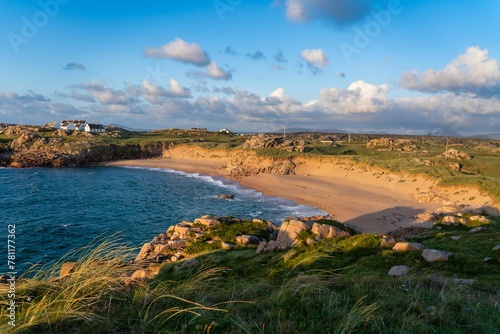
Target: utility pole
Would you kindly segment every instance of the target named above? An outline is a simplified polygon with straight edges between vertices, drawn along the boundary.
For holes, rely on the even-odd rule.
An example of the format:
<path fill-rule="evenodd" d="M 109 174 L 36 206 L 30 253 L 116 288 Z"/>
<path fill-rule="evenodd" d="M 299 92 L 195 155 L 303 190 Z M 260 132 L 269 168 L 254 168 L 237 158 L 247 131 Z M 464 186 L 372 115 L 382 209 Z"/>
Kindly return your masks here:
<path fill-rule="evenodd" d="M 351 135 L 352 134 L 348 133 L 348 143 L 350 146 L 351 142 Z"/>
<path fill-rule="evenodd" d="M 284 139 L 286 139 L 286 124 L 284 127 Z"/>

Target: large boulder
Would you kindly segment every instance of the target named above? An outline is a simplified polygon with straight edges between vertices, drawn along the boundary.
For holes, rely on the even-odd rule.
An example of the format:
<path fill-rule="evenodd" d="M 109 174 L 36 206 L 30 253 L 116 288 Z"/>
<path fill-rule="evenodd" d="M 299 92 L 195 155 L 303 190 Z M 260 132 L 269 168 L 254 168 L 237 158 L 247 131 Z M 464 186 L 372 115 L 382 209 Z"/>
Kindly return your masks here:
<path fill-rule="evenodd" d="M 317 242 L 326 238 L 332 238 L 347 237 L 351 234 L 337 227 L 331 225 L 314 223 L 312 226 L 311 231 L 312 232 L 317 235 L 314 238 Z"/>
<path fill-rule="evenodd" d="M 387 236 L 385 235 L 381 237 L 381 240 L 380 245 L 382 249 L 393 249 L 397 242 L 395 238 L 391 236 Z"/>
<path fill-rule="evenodd" d="M 449 257 L 448 253 L 443 251 L 432 249 L 425 249 L 422 253 L 422 257 L 428 262 L 447 261 Z"/>
<path fill-rule="evenodd" d="M 409 269 L 407 266 L 403 265 L 398 265 L 400 266 L 394 266 L 389 270 L 388 275 L 391 276 L 402 276 L 406 275 L 409 271 Z"/>
<path fill-rule="evenodd" d="M 200 224 L 204 226 L 211 227 L 219 225 L 220 223 L 221 222 L 216 219 L 212 218 L 198 218 L 194 220 L 194 224 Z"/>
<path fill-rule="evenodd" d="M 297 238 L 300 232 L 305 231 L 311 230 L 313 223 L 309 222 L 305 222 L 294 219 L 286 221 L 281 225 L 278 233 L 277 242 L 279 243 L 279 247 L 283 249 L 296 245 L 298 242 Z"/>
<path fill-rule="evenodd" d="M 153 251 L 154 247 L 150 244 L 152 243 L 145 243 L 142 247 L 140 251 L 135 260 L 135 262 L 138 262 L 147 258 L 149 254 Z"/>
<path fill-rule="evenodd" d="M 417 251 L 421 251 L 425 248 L 424 247 L 422 244 L 414 242 L 399 242 L 395 244 L 392 250 L 395 251 L 400 252 Z"/>
<path fill-rule="evenodd" d="M 242 235 L 236 237 L 236 241 L 238 244 L 245 245 L 254 244 L 258 244 L 262 241 L 259 238 L 253 235 Z"/>

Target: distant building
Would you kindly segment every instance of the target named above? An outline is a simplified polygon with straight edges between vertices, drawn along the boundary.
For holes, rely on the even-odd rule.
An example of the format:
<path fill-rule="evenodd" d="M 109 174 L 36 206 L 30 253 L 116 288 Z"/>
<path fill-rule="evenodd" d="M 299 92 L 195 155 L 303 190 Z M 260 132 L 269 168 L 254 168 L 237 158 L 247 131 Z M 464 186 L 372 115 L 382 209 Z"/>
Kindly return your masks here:
<path fill-rule="evenodd" d="M 54 121 L 44 125 L 46 127 L 54 128 L 55 129 L 59 129 L 60 127 L 60 122 Z"/>
<path fill-rule="evenodd" d="M 94 133 L 103 133 L 105 132 L 105 128 L 104 125 L 100 124 L 92 123 L 87 123 L 84 128 L 85 132 Z"/>
<path fill-rule="evenodd" d="M 88 121 L 82 120 L 62 120 L 60 124 L 60 128 L 64 130 L 68 130 L 70 131 L 74 130 L 83 131 L 87 122 Z"/>
<path fill-rule="evenodd" d="M 232 134 L 233 132 L 225 128 L 223 128 L 218 131 L 219 133 Z"/>

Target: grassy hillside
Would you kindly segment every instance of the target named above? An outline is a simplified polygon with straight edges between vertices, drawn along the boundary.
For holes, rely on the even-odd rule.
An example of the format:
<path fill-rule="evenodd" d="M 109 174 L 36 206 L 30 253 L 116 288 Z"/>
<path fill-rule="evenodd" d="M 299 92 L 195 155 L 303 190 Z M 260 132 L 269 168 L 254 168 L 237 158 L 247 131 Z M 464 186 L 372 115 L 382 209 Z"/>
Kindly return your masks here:
<path fill-rule="evenodd" d="M 492 248 L 500 243 L 500 219 L 491 217 L 489 224 L 474 222 L 467 226 L 436 226 L 425 233 L 407 239 L 423 243 L 426 248 L 434 248 L 454 253 L 447 262 L 427 263 L 418 252 L 399 253 L 381 248 L 379 235 L 357 235 L 343 239 L 327 239 L 313 245 L 302 245 L 291 249 L 255 254 L 255 246 L 240 246 L 232 251 L 211 251 L 195 255 L 198 262 L 188 266 L 180 262 L 165 263 L 156 277 L 139 284 L 132 284 L 124 278 L 134 269 L 126 264 L 138 252 L 117 243 L 114 239 L 76 251 L 50 268 L 43 268 L 32 278 L 25 278 L 17 282 L 17 327 L 11 329 L 4 320 L 0 325 L 0 332 L 40 333 L 288 333 L 497 333 L 500 326 L 500 266 L 497 252 Z M 74 273 L 62 278 L 56 278 L 61 262 L 74 258 L 78 253 L 80 265 Z M 411 270 L 405 277 L 391 277 L 386 274 L 394 265 L 407 265 Z M 0 285 L 0 294 L 3 304 L 8 302 L 8 286 Z M 469 229 L 480 224 L 484 229 L 472 234 Z M 6 307 L 0 309 L 0 318 L 6 319 Z"/>

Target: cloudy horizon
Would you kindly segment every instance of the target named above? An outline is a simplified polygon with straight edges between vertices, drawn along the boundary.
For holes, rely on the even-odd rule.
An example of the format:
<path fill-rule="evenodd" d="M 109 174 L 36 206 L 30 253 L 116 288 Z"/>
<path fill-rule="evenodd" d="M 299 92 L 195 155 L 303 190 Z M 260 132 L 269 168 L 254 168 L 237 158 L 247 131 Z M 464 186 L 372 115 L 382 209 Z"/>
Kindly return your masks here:
<path fill-rule="evenodd" d="M 467 1 L 421 1 L 333 0 L 233 1 L 217 0 L 200 3 L 193 0 L 181 2 L 130 1 L 122 5 L 80 0 L 41 0 L 22 3 L 7 2 L 0 5 L 6 19 L 0 24 L 1 38 L 0 123 L 43 124 L 64 119 L 79 119 L 144 129 L 205 127 L 214 130 L 228 128 L 234 131 L 268 132 L 282 128 L 339 129 L 354 132 L 382 132 L 420 135 L 424 134 L 469 135 L 500 133 L 500 48 L 496 34 L 500 20 L 500 3 L 490 0 L 479 6 Z"/>

